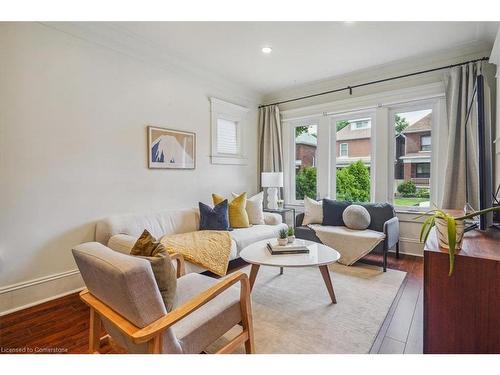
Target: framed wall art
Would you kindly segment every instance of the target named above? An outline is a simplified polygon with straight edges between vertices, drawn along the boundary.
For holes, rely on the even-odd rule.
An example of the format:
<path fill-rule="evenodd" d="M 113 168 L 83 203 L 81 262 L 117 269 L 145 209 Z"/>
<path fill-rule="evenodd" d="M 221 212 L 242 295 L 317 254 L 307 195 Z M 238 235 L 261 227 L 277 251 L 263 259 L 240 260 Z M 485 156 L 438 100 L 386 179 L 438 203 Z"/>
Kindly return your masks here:
<path fill-rule="evenodd" d="M 196 158 L 196 133 L 149 126 L 147 127 L 148 147 L 148 167 L 151 169 L 194 169 Z"/>

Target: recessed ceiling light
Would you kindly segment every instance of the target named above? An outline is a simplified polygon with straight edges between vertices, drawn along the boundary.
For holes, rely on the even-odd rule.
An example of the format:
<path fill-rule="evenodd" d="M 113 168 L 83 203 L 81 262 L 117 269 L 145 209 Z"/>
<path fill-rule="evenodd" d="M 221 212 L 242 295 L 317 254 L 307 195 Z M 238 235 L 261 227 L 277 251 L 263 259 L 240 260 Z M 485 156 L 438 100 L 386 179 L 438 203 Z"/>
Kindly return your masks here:
<path fill-rule="evenodd" d="M 272 52 L 272 48 L 270 47 L 263 47 L 261 51 L 266 54 L 270 54 Z"/>

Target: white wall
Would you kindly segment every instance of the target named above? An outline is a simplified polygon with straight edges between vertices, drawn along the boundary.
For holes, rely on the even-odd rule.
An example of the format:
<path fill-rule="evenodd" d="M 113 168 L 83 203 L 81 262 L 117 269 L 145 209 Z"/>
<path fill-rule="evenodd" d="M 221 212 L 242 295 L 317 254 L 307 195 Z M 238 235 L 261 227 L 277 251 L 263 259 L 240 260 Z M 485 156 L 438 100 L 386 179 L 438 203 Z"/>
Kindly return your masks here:
<path fill-rule="evenodd" d="M 257 95 L 238 88 L 220 90 L 228 84 L 213 85 L 174 70 L 148 63 L 37 23 L 0 23 L 0 313 L 78 288 L 81 284 L 70 250 L 76 244 L 94 239 L 94 221 L 111 214 L 160 210 L 196 206 L 199 201 L 209 202 L 212 191 L 228 195 L 231 191 L 247 191 L 253 194 L 257 189 L 257 104 L 261 101 Z M 215 96 L 251 108 L 245 127 L 248 166 L 210 165 L 210 109 L 209 96 Z M 149 170 L 147 166 L 146 125 L 193 131 L 197 134 L 197 165 L 194 171 Z"/>
<path fill-rule="evenodd" d="M 442 189 L 442 182 L 446 151 L 443 139 L 446 128 L 439 127 L 446 124 L 446 106 L 444 96 L 444 83 L 445 70 L 356 89 L 351 97 L 346 91 L 280 105 L 285 136 L 288 132 L 287 125 L 300 117 L 319 116 L 325 118 L 329 114 L 363 110 L 374 113 L 376 126 L 372 129 L 373 159 L 372 175 L 375 181 L 373 199 L 378 202 L 390 201 L 392 194 L 392 186 L 389 182 L 388 141 L 389 134 L 388 122 L 390 110 L 397 107 L 398 103 L 410 102 L 414 99 L 427 99 L 433 103 L 434 139 L 433 143 L 442 145 L 433 156 L 433 195 L 431 199 L 437 203 L 441 201 L 439 193 Z M 466 61 L 489 55 L 492 46 L 481 44 L 475 44 L 432 55 L 409 59 L 357 72 L 333 79 L 313 83 L 267 95 L 264 103 L 270 103 L 379 79 Z M 322 134 L 318 147 L 318 192 L 320 197 L 329 196 L 334 189 L 333 184 L 327 185 L 332 179 L 330 155 L 320 148 L 329 148 L 328 139 L 329 121 L 319 121 L 318 134 Z M 423 245 L 418 241 L 422 219 L 416 219 L 417 213 L 409 213 L 401 211 L 397 213 L 401 223 L 401 243 L 400 250 L 405 253 L 423 255 Z M 491 81 L 493 77 L 491 66 L 485 70 Z M 283 146 L 290 147 L 290 142 L 285 141 Z M 493 97 L 496 90 L 492 90 Z"/>

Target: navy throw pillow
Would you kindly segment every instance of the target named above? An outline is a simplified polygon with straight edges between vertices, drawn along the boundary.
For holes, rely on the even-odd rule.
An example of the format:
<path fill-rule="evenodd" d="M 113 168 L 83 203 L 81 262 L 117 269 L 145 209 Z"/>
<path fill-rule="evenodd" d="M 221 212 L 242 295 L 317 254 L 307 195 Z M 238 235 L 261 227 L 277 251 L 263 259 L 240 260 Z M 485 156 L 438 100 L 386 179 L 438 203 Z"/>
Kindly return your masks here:
<path fill-rule="evenodd" d="M 226 198 L 225 200 L 218 204 L 213 207 L 213 208 L 199 201 L 200 221 L 200 230 L 229 230 L 228 207 L 228 202 Z"/>
<path fill-rule="evenodd" d="M 322 225 L 335 226 L 345 226 L 342 215 L 344 211 L 350 204 L 349 202 L 332 200 L 324 197 L 322 207 L 323 205 L 323 220 Z"/>

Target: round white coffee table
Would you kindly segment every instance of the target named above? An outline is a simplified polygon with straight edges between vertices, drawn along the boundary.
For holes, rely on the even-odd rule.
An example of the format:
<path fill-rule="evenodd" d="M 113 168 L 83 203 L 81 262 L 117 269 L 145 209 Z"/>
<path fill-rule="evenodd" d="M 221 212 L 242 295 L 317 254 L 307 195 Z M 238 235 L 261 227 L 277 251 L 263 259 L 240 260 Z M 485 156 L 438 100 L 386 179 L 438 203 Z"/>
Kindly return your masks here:
<path fill-rule="evenodd" d="M 251 264 L 250 281 L 250 287 L 253 288 L 258 271 L 261 265 L 265 266 L 280 267 L 280 274 L 283 274 L 283 267 L 318 267 L 322 276 L 331 299 L 333 303 L 337 303 L 328 267 L 329 264 L 334 263 L 340 258 L 340 254 L 335 250 L 325 245 L 310 241 L 305 241 L 309 250 L 308 254 L 271 255 L 266 246 L 270 239 L 261 241 L 248 246 L 241 251 L 240 256 L 242 259 Z"/>

